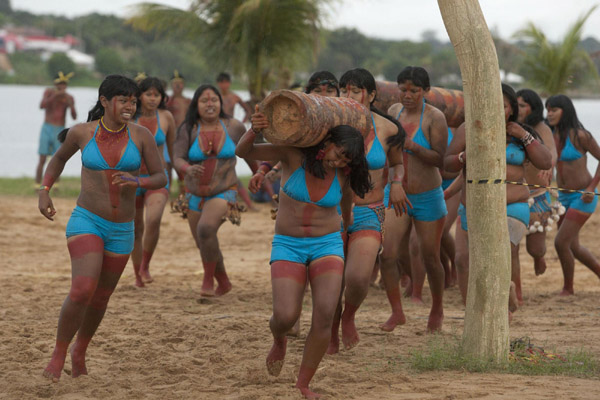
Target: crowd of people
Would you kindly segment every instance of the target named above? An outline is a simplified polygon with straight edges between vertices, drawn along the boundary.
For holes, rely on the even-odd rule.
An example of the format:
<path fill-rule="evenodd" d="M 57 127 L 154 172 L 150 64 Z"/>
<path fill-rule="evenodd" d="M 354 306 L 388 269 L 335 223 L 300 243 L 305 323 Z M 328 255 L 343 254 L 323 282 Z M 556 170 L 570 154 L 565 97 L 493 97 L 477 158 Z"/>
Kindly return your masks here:
<path fill-rule="evenodd" d="M 71 288 L 60 312 L 55 348 L 43 375 L 55 381 L 59 380 L 71 340 L 72 377 L 86 374 L 85 351 L 105 313 L 107 304 L 131 255 L 137 287 L 151 283 L 150 262 L 158 241 L 162 215 L 171 193 L 183 193 L 186 216 L 204 268 L 200 296 L 222 296 L 232 290 L 219 245 L 218 230 L 228 217 L 239 224 L 237 197 L 252 205 L 235 172 L 236 156 L 245 159 L 254 173 L 248 186 L 251 192 L 266 190 L 271 196 L 275 181 L 280 188 L 270 262 L 273 312 L 269 324 L 274 340 L 265 360 L 268 373 L 277 377 L 284 364 L 288 335 L 297 334 L 303 296 L 310 285 L 313 309 L 296 386 L 307 399 L 319 397 L 308 386 L 323 356 L 340 352 L 339 329 L 345 350 L 360 344 L 356 315 L 379 271 L 392 313 L 379 329 L 390 332 L 407 321 L 402 306 L 401 282 L 409 299 L 421 303 L 424 279 L 428 280 L 432 304 L 426 328 L 430 333 L 442 330 L 444 289 L 457 284 L 466 303 L 469 267 L 466 189 L 466 124 L 449 127 L 443 112 L 425 101 L 431 85 L 426 69 L 406 66 L 397 77 L 400 102 L 382 111 L 373 106 L 378 94 L 374 75 L 361 67 L 346 72 L 338 79 L 329 71 L 314 72 L 304 89 L 307 95 L 350 98 L 364 106 L 370 115 L 366 136 L 350 125 L 333 126 L 322 139 L 308 147 L 269 144 L 261 140 L 260 131 L 273 128 L 265 113 L 252 109 L 230 90 L 231 77 L 220 73 L 216 86 L 205 84 L 197 88 L 191 100 L 183 96 L 184 77 L 176 70 L 171 79 L 172 95 L 167 97 L 165 83 L 156 77 L 140 76 L 138 82 L 120 75 L 108 75 L 99 87 L 98 99 L 86 122 L 64 129 L 66 111 L 76 116 L 73 98 L 65 92 L 69 77 L 60 73 L 53 89 L 46 90 L 41 106 L 47 112 L 40 142 L 39 211 L 51 221 L 56 214 L 49 194 L 68 160 L 80 149 L 82 158 L 81 191 L 65 231 L 72 269 Z M 552 96 L 544 103 L 530 88 L 515 92 L 509 85 L 502 85 L 506 126 L 506 180 L 543 186 L 531 190 L 525 185 L 506 185 L 507 219 L 511 256 L 511 303 L 506 305 L 509 316 L 523 304 L 518 249 L 524 237 L 538 275 L 545 273 L 546 233 L 556 221 L 559 227 L 554 244 L 565 276 L 561 295 L 573 295 L 574 261 L 578 260 L 600 277 L 600 263 L 579 241 L 579 232 L 597 206 L 596 187 L 600 181 L 600 166 L 592 177 L 586 166 L 587 153 L 600 161 L 600 147 L 578 119 L 572 101 L 565 95 Z M 573 192 L 560 192 L 553 203 L 549 190 L 556 166 L 556 184 Z M 243 122 L 232 117 L 236 104 L 246 112 Z M 52 158 L 42 178 L 43 164 L 49 154 Z M 171 168 L 179 183 L 171 185 Z"/>

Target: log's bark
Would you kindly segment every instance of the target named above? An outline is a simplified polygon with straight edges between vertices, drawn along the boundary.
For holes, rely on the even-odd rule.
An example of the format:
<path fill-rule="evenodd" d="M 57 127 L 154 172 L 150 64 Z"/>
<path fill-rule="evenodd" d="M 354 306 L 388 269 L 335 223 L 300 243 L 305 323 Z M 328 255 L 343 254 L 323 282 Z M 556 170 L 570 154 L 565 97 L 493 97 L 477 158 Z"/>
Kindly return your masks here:
<path fill-rule="evenodd" d="M 463 340 L 464 350 L 480 358 L 502 361 L 507 359 L 509 347 L 508 311 L 507 307 L 510 281 L 510 248 L 506 218 L 506 193 L 504 185 L 487 185 L 467 184 L 467 215 L 469 230 L 469 248 L 470 270 Z M 477 0 L 437 0 L 447 30 L 456 52 L 462 75 L 465 104 L 467 168 L 467 180 L 506 178 L 505 142 L 505 126 L 499 67 L 494 43 Z"/>
<path fill-rule="evenodd" d="M 266 140 L 274 144 L 302 147 L 308 147 L 318 144 L 325 136 L 330 129 L 339 125 L 350 125 L 360 131 L 364 137 L 370 129 L 371 123 L 370 111 L 358 102 L 348 98 L 335 98 L 306 94 L 301 92 L 286 90 L 279 90 L 273 92 L 259 104 L 260 111 L 264 113 L 269 121 L 270 128 L 261 130 Z"/>
<path fill-rule="evenodd" d="M 457 127 L 464 122 L 464 103 L 463 92 L 458 90 L 447 89 L 436 87 L 431 87 L 429 92 L 425 96 L 427 102 L 442 111 L 446 118 L 447 123 L 449 127 Z M 386 81 L 376 81 L 377 92 L 376 99 L 373 105 L 383 112 L 387 112 L 390 106 L 400 102 L 400 92 L 397 83 Z"/>

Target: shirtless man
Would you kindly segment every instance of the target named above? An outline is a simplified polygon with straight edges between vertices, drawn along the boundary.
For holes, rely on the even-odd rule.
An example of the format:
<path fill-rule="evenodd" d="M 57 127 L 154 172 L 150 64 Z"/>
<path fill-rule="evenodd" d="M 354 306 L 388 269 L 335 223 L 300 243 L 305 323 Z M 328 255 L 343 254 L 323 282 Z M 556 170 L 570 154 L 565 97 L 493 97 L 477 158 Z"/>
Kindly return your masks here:
<path fill-rule="evenodd" d="M 176 129 L 181 125 L 185 118 L 191 100 L 183 95 L 183 91 L 185 86 L 185 78 L 180 74 L 178 70 L 174 70 L 171 80 L 172 94 L 169 98 L 166 104 L 167 110 L 171 112 L 174 118 Z M 172 163 L 165 150 L 165 160 L 167 161 L 167 165 L 169 181 L 171 182 Z M 178 176 L 179 194 L 184 192 L 183 176 Z"/>
<path fill-rule="evenodd" d="M 65 76 L 61 70 L 54 81 L 55 87 L 46 89 L 40 104 L 40 109 L 45 109 L 45 119 L 41 131 L 38 152 L 39 156 L 39 162 L 36 171 L 36 183 L 40 183 L 47 156 L 52 156 L 57 150 L 60 145 L 57 135 L 64 129 L 67 109 L 70 108 L 71 112 L 71 117 L 75 120 L 77 116 L 74 104 L 74 98 L 66 92 L 69 79 L 73 76 L 72 72 Z"/>
<path fill-rule="evenodd" d="M 238 96 L 230 90 L 231 82 L 231 78 L 229 74 L 223 72 L 218 75 L 217 80 L 217 85 L 221 93 L 223 100 L 223 108 L 226 114 L 230 115 L 232 118 L 234 115 L 235 104 L 239 104 L 243 108 L 245 112 L 245 116 L 243 120 L 244 123 L 249 121 L 249 117 L 252 113 L 252 111 L 248 105 Z"/>

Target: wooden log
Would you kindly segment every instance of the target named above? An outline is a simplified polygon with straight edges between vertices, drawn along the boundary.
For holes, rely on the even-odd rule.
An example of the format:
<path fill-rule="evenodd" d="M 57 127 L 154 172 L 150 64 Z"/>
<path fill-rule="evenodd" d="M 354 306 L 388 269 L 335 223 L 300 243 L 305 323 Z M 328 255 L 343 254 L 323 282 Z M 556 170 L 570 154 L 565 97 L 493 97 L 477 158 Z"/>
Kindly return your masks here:
<path fill-rule="evenodd" d="M 301 92 L 286 90 L 279 90 L 273 92 L 259 104 L 259 109 L 268 118 L 270 127 L 261 131 L 266 140 L 274 144 L 301 147 L 308 147 L 318 144 L 326 135 L 331 128 L 340 125 L 349 125 L 360 131 L 363 136 L 367 135 L 370 129 L 371 121 L 370 111 L 358 102 L 347 98 L 335 98 L 306 94 Z"/>
<path fill-rule="evenodd" d="M 441 110 L 445 116 L 449 127 L 457 127 L 464 122 L 464 99 L 462 91 L 447 89 L 436 87 L 431 87 L 429 92 L 425 96 L 426 101 L 431 105 Z M 400 92 L 397 83 L 386 81 L 376 81 L 377 91 L 376 99 L 374 106 L 386 113 L 390 106 L 396 103 L 400 103 Z"/>

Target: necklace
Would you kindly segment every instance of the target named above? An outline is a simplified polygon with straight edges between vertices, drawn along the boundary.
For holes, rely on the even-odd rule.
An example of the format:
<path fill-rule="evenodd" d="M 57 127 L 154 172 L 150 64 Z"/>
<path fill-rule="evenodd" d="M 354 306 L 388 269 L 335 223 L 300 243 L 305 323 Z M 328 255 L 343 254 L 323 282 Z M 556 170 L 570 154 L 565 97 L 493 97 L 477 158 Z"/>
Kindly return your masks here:
<path fill-rule="evenodd" d="M 127 124 L 123 124 L 123 126 L 116 130 L 109 129 L 105 124 L 103 120 L 103 117 L 101 117 L 99 124 L 105 131 L 112 133 L 120 133 L 126 128 Z"/>
<path fill-rule="evenodd" d="M 219 137 L 221 132 L 218 128 L 218 125 L 216 125 L 214 130 L 209 130 L 201 131 L 201 130 L 199 125 L 198 132 L 199 138 L 202 143 L 202 147 L 204 148 L 203 152 L 206 156 L 210 156 L 210 155 L 215 153 L 214 148 L 215 143 Z"/>

